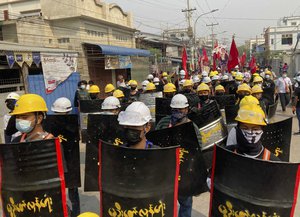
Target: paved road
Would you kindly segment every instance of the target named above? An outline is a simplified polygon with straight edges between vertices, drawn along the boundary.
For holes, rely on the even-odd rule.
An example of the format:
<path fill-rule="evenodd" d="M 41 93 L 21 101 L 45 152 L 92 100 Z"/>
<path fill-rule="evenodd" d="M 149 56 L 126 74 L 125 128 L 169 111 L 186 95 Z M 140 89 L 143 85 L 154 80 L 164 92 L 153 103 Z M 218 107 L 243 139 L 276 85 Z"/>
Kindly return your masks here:
<path fill-rule="evenodd" d="M 81 210 L 82 212 L 87 211 L 92 211 L 98 213 L 99 211 L 99 193 L 88 193 L 84 192 L 80 188 Z M 193 211 L 192 216 L 195 217 L 204 217 L 208 216 L 209 204 L 209 193 L 204 193 L 198 197 L 194 197 L 193 207 Z M 291 153 L 291 162 L 300 162 L 300 136 L 292 136 Z M 275 120 L 276 121 L 291 117 L 291 111 L 287 109 L 287 112 L 283 113 L 279 110 L 277 113 Z M 81 146 L 81 168 L 82 174 L 84 173 L 85 151 L 85 146 L 83 143 Z M 298 122 L 295 116 L 293 119 L 293 132 L 298 131 Z M 298 204 L 297 204 L 295 216 L 300 216 L 300 202 L 299 191 L 298 198 Z M 82 184 L 84 180 L 82 177 Z"/>

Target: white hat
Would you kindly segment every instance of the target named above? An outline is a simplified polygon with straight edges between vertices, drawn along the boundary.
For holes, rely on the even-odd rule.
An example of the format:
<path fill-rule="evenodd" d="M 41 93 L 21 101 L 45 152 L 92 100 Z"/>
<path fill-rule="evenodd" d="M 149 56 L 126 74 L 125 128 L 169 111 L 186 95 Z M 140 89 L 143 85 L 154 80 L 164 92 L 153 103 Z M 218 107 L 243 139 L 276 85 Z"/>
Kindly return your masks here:
<path fill-rule="evenodd" d="M 180 75 L 185 75 L 186 74 L 185 70 L 180 70 L 179 76 Z"/>
<path fill-rule="evenodd" d="M 12 92 L 8 94 L 6 98 L 6 100 L 11 99 L 18 100 L 20 97 L 20 95 L 14 92 Z"/>
<path fill-rule="evenodd" d="M 147 77 L 147 79 L 152 80 L 153 80 L 154 76 L 151 74 L 150 73 Z"/>
<path fill-rule="evenodd" d="M 101 106 L 101 109 L 104 110 L 108 110 L 117 109 L 121 107 L 119 99 L 113 96 L 110 96 L 106 98 L 103 102 Z"/>
<path fill-rule="evenodd" d="M 208 72 L 204 71 L 202 73 L 202 77 L 208 77 Z"/>
<path fill-rule="evenodd" d="M 200 82 L 200 78 L 198 76 L 194 76 L 193 79 L 193 83 L 199 83 Z"/>
<path fill-rule="evenodd" d="M 203 79 L 203 83 L 205 83 L 206 84 L 211 82 L 211 79 L 208 77 L 204 77 Z"/>
<path fill-rule="evenodd" d="M 56 99 L 54 103 L 53 103 L 51 107 L 51 111 L 60 113 L 61 111 L 61 113 L 70 112 L 72 110 L 72 106 L 71 102 L 68 98 L 64 97 L 59 97 L 61 98 Z"/>
<path fill-rule="evenodd" d="M 223 75 L 222 80 L 228 80 L 229 78 L 229 76 L 227 75 Z"/>
<path fill-rule="evenodd" d="M 185 108 L 189 106 L 187 98 L 182 94 L 177 94 L 172 98 L 170 106 L 171 108 L 175 108 L 179 109 L 181 108 Z"/>
<path fill-rule="evenodd" d="M 142 126 L 149 122 L 151 120 L 151 116 L 149 108 L 142 102 L 138 102 L 138 101 L 130 104 L 126 109 L 126 110 L 119 113 L 118 120 L 120 125 L 133 126 Z"/>

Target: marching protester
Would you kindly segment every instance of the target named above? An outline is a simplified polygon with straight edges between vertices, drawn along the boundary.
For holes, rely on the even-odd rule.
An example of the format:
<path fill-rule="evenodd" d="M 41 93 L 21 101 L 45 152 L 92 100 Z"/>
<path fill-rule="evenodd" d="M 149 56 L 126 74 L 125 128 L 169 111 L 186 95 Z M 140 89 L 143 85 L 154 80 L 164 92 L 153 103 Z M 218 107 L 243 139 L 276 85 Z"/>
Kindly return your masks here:
<path fill-rule="evenodd" d="M 122 90 L 117 89 L 117 91 L 116 89 L 113 93 L 113 96 L 117 98 L 120 102 L 120 103 L 124 103 L 125 101 L 125 96 Z"/>
<path fill-rule="evenodd" d="M 71 102 L 68 98 L 64 97 L 59 97 L 61 98 L 56 99 L 52 106 L 51 107 L 51 111 L 52 111 L 57 115 L 65 115 L 69 114 L 72 110 L 72 107 Z M 72 209 L 71 210 L 71 217 L 77 217 L 80 213 L 80 202 L 78 188 L 76 187 L 72 188 L 68 188 L 68 196 L 70 200 Z M 91 85 L 89 92 L 91 89 L 92 91 L 93 86 L 95 86 L 97 85 L 93 85 L 92 87 Z"/>
<path fill-rule="evenodd" d="M 90 79 L 87 85 L 86 88 L 88 91 L 93 84 L 94 86 L 94 82 L 91 80 Z"/>
<path fill-rule="evenodd" d="M 11 114 L 15 107 L 15 105 L 17 101 L 20 97 L 18 93 L 13 92 L 8 94 L 5 100 L 6 107 L 9 109 L 9 113 L 8 113 L 4 115 L 4 135 L 5 143 L 11 143 L 11 141 L 15 138 L 20 135 L 20 133 L 16 128 L 16 121 L 15 116 L 11 116 Z"/>
<path fill-rule="evenodd" d="M 129 102 L 137 101 L 138 98 L 140 93 L 137 88 L 138 84 L 136 80 L 130 80 L 128 83 L 128 84 L 130 87 L 129 101 L 128 99 Z"/>
<path fill-rule="evenodd" d="M 225 94 L 225 88 L 221 85 L 217 85 L 215 88 L 215 96 L 221 96 Z"/>
<path fill-rule="evenodd" d="M 236 92 L 238 96 L 238 98 L 236 104 L 239 104 L 242 99 L 246 96 L 247 96 L 251 95 L 252 91 L 251 92 L 251 87 L 245 83 L 244 83 L 240 85 L 239 85 L 237 90 Z"/>
<path fill-rule="evenodd" d="M 255 84 L 252 88 L 252 96 L 253 96 L 258 99 L 260 107 L 261 107 L 265 114 L 267 114 L 267 111 L 265 102 L 262 96 L 263 91 L 261 87 L 262 86 L 256 85 Z"/>
<path fill-rule="evenodd" d="M 115 88 L 113 84 L 110 83 L 106 85 L 105 88 L 105 97 L 107 97 L 112 96 L 114 91 L 115 91 Z"/>
<path fill-rule="evenodd" d="M 157 125 L 155 130 L 163 129 L 175 126 L 186 123 L 191 122 L 191 121 L 187 116 L 187 115 L 189 111 L 189 106 L 187 98 L 182 94 L 176 94 L 172 99 L 170 106 L 172 110 L 172 114 L 161 119 Z M 179 196 L 178 199 L 180 205 L 178 217 L 191 217 L 193 200 L 192 196 L 185 197 L 183 196 Z M 200 148 L 202 144 L 201 141 L 201 137 L 199 132 L 199 128 L 194 124 L 195 131 L 198 139 L 199 145 Z"/>
<path fill-rule="evenodd" d="M 193 82 L 190 80 L 188 79 L 184 81 L 182 91 L 180 91 L 184 94 L 188 94 L 193 92 Z"/>
<path fill-rule="evenodd" d="M 28 142 L 38 140 L 51 139 L 55 137 L 52 134 L 44 131 L 42 124 L 43 121 L 46 117 L 47 108 L 46 103 L 42 97 L 38 95 L 34 94 L 23 94 L 16 103 L 15 107 L 11 115 L 16 116 L 16 126 L 17 130 L 23 134 L 13 140 L 13 142 Z"/>
<path fill-rule="evenodd" d="M 192 80 L 193 82 L 193 89 L 196 93 L 197 90 L 197 87 L 200 85 L 201 81 L 198 75 L 195 75 Z"/>
<path fill-rule="evenodd" d="M 291 99 L 292 89 L 292 83 L 289 77 L 287 77 L 287 73 L 288 72 L 284 71 L 281 76 L 276 81 L 276 93 L 278 93 L 282 109 L 283 113 L 284 112 L 286 111 L 286 107 L 289 103 Z"/>
<path fill-rule="evenodd" d="M 82 100 L 89 100 L 90 98 L 89 94 L 86 88 L 87 86 L 87 81 L 83 80 L 82 80 L 78 82 L 78 88 L 75 93 L 74 103 L 74 107 L 78 107 L 79 105 L 79 101 Z"/>
<path fill-rule="evenodd" d="M 110 96 L 106 98 L 101 105 L 102 112 L 99 114 L 111 115 L 115 115 L 119 114 L 121 107 L 120 100 L 114 96 Z"/>
<path fill-rule="evenodd" d="M 142 83 L 142 86 L 141 93 L 145 93 L 146 91 L 147 86 L 150 82 L 148 80 L 144 80 Z"/>
<path fill-rule="evenodd" d="M 268 110 L 269 105 L 270 105 L 274 104 L 275 88 L 275 83 L 272 78 L 272 73 L 270 71 L 266 71 L 264 80 L 262 84 L 263 92 L 263 97 L 266 101 L 266 106 Z"/>
<path fill-rule="evenodd" d="M 150 131 L 151 127 L 151 116 L 149 108 L 143 103 L 141 102 L 134 102 L 128 106 L 125 111 L 120 112 L 118 118 L 119 124 L 125 127 L 125 135 L 127 143 L 126 146 L 131 148 L 138 149 L 145 149 L 158 148 L 155 145 L 146 139 L 146 133 Z"/>
<path fill-rule="evenodd" d="M 123 76 L 122 75 L 118 75 L 117 80 L 117 87 L 126 87 L 125 80 Z"/>
<path fill-rule="evenodd" d="M 251 158 L 255 158 L 265 160 L 278 161 L 279 159 L 267 149 L 262 145 L 261 139 L 263 132 L 263 127 L 266 126 L 265 114 L 262 109 L 258 105 L 252 104 L 246 104 L 241 107 L 238 111 L 238 115 L 235 119 L 238 123 L 237 127 L 233 128 L 229 133 L 226 146 L 228 149 Z"/>
<path fill-rule="evenodd" d="M 145 90 L 145 93 L 152 93 L 156 92 L 156 87 L 154 83 L 148 83 Z"/>
<path fill-rule="evenodd" d="M 147 76 L 147 80 L 151 83 L 153 83 L 154 76 L 151 74 L 150 74 Z"/>
<path fill-rule="evenodd" d="M 200 109 L 212 102 L 212 100 L 210 98 L 210 89 L 208 85 L 204 83 L 202 83 L 198 86 L 197 91 L 197 93 L 200 101 L 199 101 L 198 105 L 198 109 Z"/>
<path fill-rule="evenodd" d="M 94 100 L 99 99 L 100 88 L 96 85 L 92 85 L 89 89 L 88 92 L 90 95 L 91 100 Z"/>
<path fill-rule="evenodd" d="M 163 94 L 165 98 L 172 98 L 176 93 L 176 88 L 174 84 L 170 83 L 167 83 L 169 84 L 164 85 Z"/>
<path fill-rule="evenodd" d="M 296 75 L 296 79 L 297 85 L 295 85 L 295 89 L 293 95 L 292 110 L 293 114 L 296 114 L 298 121 L 299 131 L 294 133 L 294 135 L 300 135 L 300 84 L 299 86 L 300 82 L 300 73 L 299 71 Z"/>

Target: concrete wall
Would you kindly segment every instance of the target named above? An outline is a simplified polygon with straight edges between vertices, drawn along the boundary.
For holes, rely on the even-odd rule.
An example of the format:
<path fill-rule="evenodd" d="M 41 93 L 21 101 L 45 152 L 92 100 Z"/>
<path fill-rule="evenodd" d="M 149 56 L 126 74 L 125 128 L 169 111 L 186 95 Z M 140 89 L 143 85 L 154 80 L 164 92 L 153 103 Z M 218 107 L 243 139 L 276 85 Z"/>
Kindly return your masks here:
<path fill-rule="evenodd" d="M 269 42 L 268 42 L 271 51 L 278 51 L 291 50 L 296 45 L 297 39 L 297 34 L 300 30 L 300 27 L 298 26 L 290 26 L 288 27 L 274 27 L 270 28 L 269 35 Z M 291 45 L 282 45 L 282 35 L 285 34 L 292 34 L 293 36 L 293 44 Z M 273 38 L 273 44 L 271 43 L 272 41 Z"/>

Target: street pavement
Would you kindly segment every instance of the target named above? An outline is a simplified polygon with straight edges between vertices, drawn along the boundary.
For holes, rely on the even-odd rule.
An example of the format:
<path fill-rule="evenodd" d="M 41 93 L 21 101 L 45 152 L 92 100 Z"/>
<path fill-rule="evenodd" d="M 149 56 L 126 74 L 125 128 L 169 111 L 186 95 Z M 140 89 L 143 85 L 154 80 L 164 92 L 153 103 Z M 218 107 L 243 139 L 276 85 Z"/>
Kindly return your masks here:
<path fill-rule="evenodd" d="M 100 205 L 99 196 L 99 192 L 83 192 L 83 188 L 78 189 L 80 193 L 81 207 L 81 212 L 89 211 L 99 213 L 99 203 Z M 193 210 L 192 217 L 208 217 L 210 197 L 209 192 L 201 194 L 200 196 L 193 198 Z M 291 162 L 300 162 L 300 135 L 296 136 L 292 135 L 291 150 Z M 286 112 L 282 112 L 280 106 L 277 112 L 276 117 L 271 121 L 279 121 L 293 116 L 293 132 L 299 131 L 297 118 L 293 115 L 289 107 Z M 81 149 L 80 147 L 81 155 L 81 165 L 82 185 L 83 187 L 84 181 L 84 174 L 85 152 L 85 144 L 81 144 Z M 296 208 L 295 217 L 300 217 L 300 190 L 298 196 L 298 202 Z"/>

